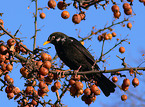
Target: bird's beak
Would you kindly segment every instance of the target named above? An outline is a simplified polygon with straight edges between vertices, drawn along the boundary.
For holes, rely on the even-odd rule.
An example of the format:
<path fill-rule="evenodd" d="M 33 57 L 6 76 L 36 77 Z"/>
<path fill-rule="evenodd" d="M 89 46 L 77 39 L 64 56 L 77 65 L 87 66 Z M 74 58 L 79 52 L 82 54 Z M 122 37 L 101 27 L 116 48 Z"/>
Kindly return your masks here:
<path fill-rule="evenodd" d="M 45 45 L 51 42 L 49 41 L 47 41 L 42 44 Z"/>

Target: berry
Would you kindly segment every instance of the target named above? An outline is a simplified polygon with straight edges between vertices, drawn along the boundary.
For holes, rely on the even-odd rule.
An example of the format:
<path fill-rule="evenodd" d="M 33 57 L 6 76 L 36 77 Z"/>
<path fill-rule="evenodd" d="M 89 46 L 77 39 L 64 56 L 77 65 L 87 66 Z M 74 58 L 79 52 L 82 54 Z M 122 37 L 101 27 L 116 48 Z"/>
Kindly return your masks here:
<path fill-rule="evenodd" d="M 81 16 L 78 14 L 74 14 L 72 18 L 73 23 L 78 24 L 81 22 Z"/>
<path fill-rule="evenodd" d="M 62 10 L 66 9 L 66 5 L 63 1 L 59 1 L 57 5 L 57 7 L 61 10 Z"/>
<path fill-rule="evenodd" d="M 115 84 L 118 80 L 118 79 L 115 75 L 112 79 L 112 80 Z"/>
<path fill-rule="evenodd" d="M 129 3 L 124 3 L 123 5 L 123 9 L 126 10 L 132 9 L 131 8 L 131 7 Z"/>
<path fill-rule="evenodd" d="M 112 32 L 112 36 L 115 37 L 116 37 L 116 33 L 114 32 Z"/>
<path fill-rule="evenodd" d="M 125 48 L 124 47 L 120 47 L 119 50 L 120 53 L 124 53 L 125 52 Z"/>
<path fill-rule="evenodd" d="M 70 16 L 69 12 L 68 11 L 64 11 L 61 13 L 61 17 L 64 19 L 68 19 Z"/>
<path fill-rule="evenodd" d="M 117 12 L 119 12 L 120 9 L 119 8 L 117 5 L 113 5 L 111 8 L 114 13 Z"/>
<path fill-rule="evenodd" d="M 139 80 L 136 78 L 135 77 L 132 81 L 132 85 L 135 87 L 139 85 Z"/>
<path fill-rule="evenodd" d="M 124 79 L 123 81 L 123 85 L 127 87 L 130 86 L 130 80 L 128 79 Z"/>
<path fill-rule="evenodd" d="M 54 9 L 56 6 L 56 2 L 53 0 L 49 0 L 48 3 L 48 5 L 49 7 Z"/>
<path fill-rule="evenodd" d="M 85 96 L 86 95 L 90 95 L 91 94 L 91 90 L 88 88 L 87 87 L 84 91 Z"/>
<path fill-rule="evenodd" d="M 132 24 L 129 22 L 128 24 L 127 22 L 127 26 L 130 30 L 132 28 Z"/>
<path fill-rule="evenodd" d="M 121 17 L 121 12 L 119 11 L 114 13 L 114 17 L 119 19 L 120 15 Z"/>
<path fill-rule="evenodd" d="M 41 12 L 43 13 L 40 13 L 40 18 L 43 19 L 46 17 L 45 13 Z"/>
<path fill-rule="evenodd" d="M 39 73 L 44 76 L 46 76 L 49 72 L 47 68 L 43 67 L 42 66 L 39 70 Z"/>
<path fill-rule="evenodd" d="M 76 89 L 80 90 L 81 88 L 82 90 L 83 86 L 82 82 L 76 81 L 75 84 Z"/>
<path fill-rule="evenodd" d="M 15 39 L 9 39 L 7 42 L 8 45 L 10 46 L 15 45 L 16 42 Z"/>
<path fill-rule="evenodd" d="M 122 95 L 121 98 L 122 102 L 123 101 L 127 100 L 127 95 Z"/>

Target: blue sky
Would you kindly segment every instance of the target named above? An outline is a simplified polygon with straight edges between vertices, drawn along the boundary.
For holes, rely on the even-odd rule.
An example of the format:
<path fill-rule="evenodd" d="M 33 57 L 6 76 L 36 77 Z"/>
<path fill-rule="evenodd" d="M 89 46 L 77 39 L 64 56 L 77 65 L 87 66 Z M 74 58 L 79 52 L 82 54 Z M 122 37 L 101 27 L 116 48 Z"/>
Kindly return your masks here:
<path fill-rule="evenodd" d="M 105 12 L 101 7 L 96 10 L 93 6 L 89 8 L 86 12 L 86 20 L 77 25 L 73 24 L 71 18 L 73 14 L 80 12 L 71 6 L 65 9 L 70 12 L 70 18 L 65 20 L 61 18 L 61 13 L 62 11 L 57 8 L 55 10 L 49 9 L 51 10 L 44 9 L 43 11 L 46 15 L 46 19 L 41 20 L 38 15 L 38 29 L 42 30 L 38 32 L 36 44 L 40 47 L 47 47 L 48 45 L 44 46 L 42 45 L 47 39 L 50 34 L 57 31 L 62 32 L 68 35 L 76 38 L 79 40 L 77 36 L 80 29 L 80 37 L 84 37 L 91 33 L 92 26 L 96 26 L 97 29 L 103 28 L 106 24 L 110 25 L 114 19 L 113 17 L 113 13 L 111 10 L 112 5 L 110 0 L 110 4 L 106 8 Z M 137 0 L 133 2 L 133 10 L 136 15 L 131 18 L 130 21 L 133 25 L 132 29 L 130 30 L 126 27 L 124 28 L 120 25 L 113 27 L 114 31 L 117 33 L 117 37 L 112 39 L 111 41 L 106 41 L 105 45 L 104 50 L 105 51 L 109 50 L 116 42 L 116 38 L 122 39 L 129 34 L 128 38 L 131 44 L 130 45 L 125 41 L 121 46 L 125 46 L 126 51 L 123 55 L 118 52 L 119 46 L 109 53 L 106 57 L 110 57 L 104 65 L 109 69 L 114 69 L 123 67 L 121 65 L 122 61 L 115 56 L 118 55 L 121 57 L 126 57 L 126 61 L 130 66 L 135 67 L 141 63 L 139 59 L 143 59 L 140 52 L 142 50 L 144 50 L 144 40 L 145 36 L 144 32 L 145 28 L 145 13 L 143 12 L 145 8 L 143 4 Z M 34 35 L 34 21 L 33 12 L 35 11 L 34 6 L 35 8 L 34 2 L 32 3 L 28 0 L 15 0 L 11 1 L 7 0 L 2 0 L 1 2 L 0 13 L 4 13 L 2 18 L 4 21 L 4 27 L 13 34 L 15 33 L 18 28 L 22 25 L 20 30 L 21 34 L 18 33 L 17 37 L 21 38 L 24 40 L 23 44 L 26 44 L 29 49 L 33 50 L 33 39 L 29 39 Z M 94 106 L 103 107 L 105 103 L 105 105 L 110 106 L 117 103 L 119 107 L 123 106 L 130 101 L 123 102 L 120 100 L 120 96 L 125 93 L 116 88 L 116 92 L 112 94 L 108 97 L 105 97 L 101 92 L 101 96 L 97 96 L 95 103 L 91 104 L 90 107 L 96 107 Z M 92 54 L 95 58 L 99 58 L 101 50 L 102 43 L 97 40 L 98 35 L 94 35 L 92 41 L 85 41 L 85 47 L 88 48 L 91 44 L 90 50 L 93 49 Z M 85 103 L 81 101 L 80 97 L 76 98 L 71 97 L 68 91 L 62 99 L 64 104 L 68 105 L 68 107 L 88 107 Z M 24 88 L 20 85 L 24 82 L 23 77 L 21 80 L 20 77 L 19 68 L 22 66 L 19 64 L 15 64 L 15 67 L 10 76 L 14 78 L 14 84 L 22 89 Z M 9 107 L 11 106 L 15 107 L 18 104 L 13 100 L 8 100 L 5 92 L 0 92 L 1 96 L 0 99 L 0 103 L 1 107 L 5 106 Z M 48 0 L 44 0 L 42 1 L 38 1 L 38 7 L 42 7 L 47 6 Z M 122 14 L 120 18 L 116 22 L 123 20 L 124 16 L 126 17 L 123 12 L 122 5 L 118 2 Z M 49 45 L 53 48 L 50 51 L 50 55 L 55 55 L 54 45 Z M 6 41 L 9 37 L 5 35 L 0 39 Z M 51 97 L 56 95 L 50 92 L 49 97 L 56 100 L 56 96 L 55 98 Z M 103 64 L 99 63 L 100 68 L 103 69 Z M 141 85 L 135 90 L 139 90 L 143 87 Z M 65 1 L 69 3 L 73 1 Z M 30 9 L 26 8 L 30 5 Z M 122 81 L 122 78 L 119 79 Z"/>

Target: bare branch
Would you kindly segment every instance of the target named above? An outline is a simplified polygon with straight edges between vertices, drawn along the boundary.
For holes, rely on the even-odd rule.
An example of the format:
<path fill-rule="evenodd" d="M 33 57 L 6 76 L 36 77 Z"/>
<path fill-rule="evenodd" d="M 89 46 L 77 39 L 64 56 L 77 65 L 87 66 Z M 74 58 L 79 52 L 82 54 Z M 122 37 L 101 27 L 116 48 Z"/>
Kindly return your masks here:
<path fill-rule="evenodd" d="M 17 41 L 16 37 L 12 35 L 5 29 L 0 25 L 0 28 L 9 36 L 14 39 L 15 39 L 16 42 L 19 43 L 19 41 Z M 28 51 L 33 53 L 34 52 L 30 50 L 21 44 L 19 45 L 21 46 Z"/>
<path fill-rule="evenodd" d="M 81 72 L 81 71 L 76 73 L 79 75 L 88 74 L 104 73 L 114 73 L 120 71 L 127 71 L 131 68 L 118 68 L 118 69 L 104 70 L 99 70 L 101 71 L 96 70 L 92 71 L 85 71 Z M 141 70 L 145 71 L 145 67 L 140 67 L 138 68 L 134 67 L 131 69 L 135 70 L 138 69 L 136 70 Z M 74 75 L 74 72 L 72 71 L 67 71 L 69 72 L 64 72 L 64 75 Z M 48 72 L 55 73 L 59 73 L 56 71 L 50 71 Z M 140 75 L 142 75 L 141 73 Z"/>

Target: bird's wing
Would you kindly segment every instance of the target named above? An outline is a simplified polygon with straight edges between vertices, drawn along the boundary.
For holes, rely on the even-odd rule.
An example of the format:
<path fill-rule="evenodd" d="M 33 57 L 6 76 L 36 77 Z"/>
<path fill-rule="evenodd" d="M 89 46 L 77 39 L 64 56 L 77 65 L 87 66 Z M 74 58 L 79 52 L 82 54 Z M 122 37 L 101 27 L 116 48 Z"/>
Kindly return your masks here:
<path fill-rule="evenodd" d="M 89 51 L 82 45 L 79 41 L 72 37 L 69 37 L 69 38 L 73 45 L 75 47 L 87 58 L 88 62 L 92 64 L 93 66 L 95 62 L 95 61 L 93 57 Z M 100 69 L 97 64 L 95 64 L 95 67 L 98 71 Z M 73 40 L 73 41 L 72 42 L 72 40 Z"/>

